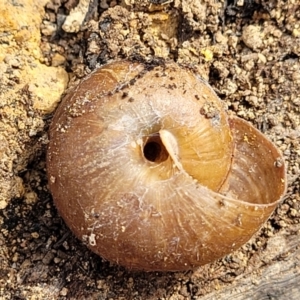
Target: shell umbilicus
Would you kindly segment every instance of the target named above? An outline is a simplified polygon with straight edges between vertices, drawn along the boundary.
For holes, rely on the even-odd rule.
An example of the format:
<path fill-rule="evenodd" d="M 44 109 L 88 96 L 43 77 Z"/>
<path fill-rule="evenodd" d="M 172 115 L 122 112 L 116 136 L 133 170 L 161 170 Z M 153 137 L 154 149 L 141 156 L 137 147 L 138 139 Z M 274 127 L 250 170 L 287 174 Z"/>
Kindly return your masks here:
<path fill-rule="evenodd" d="M 249 240 L 271 214 L 286 191 L 286 176 L 283 158 L 274 145 L 248 122 L 227 115 L 222 103 L 208 84 L 190 70 L 171 63 L 150 67 L 142 63 L 126 61 L 119 61 L 102 67 L 89 75 L 75 88 L 66 95 L 56 112 L 50 130 L 50 141 L 47 157 L 47 167 L 50 189 L 59 212 L 71 230 L 93 250 L 104 258 L 129 268 L 145 270 L 186 270 L 216 260 L 236 249 Z"/>

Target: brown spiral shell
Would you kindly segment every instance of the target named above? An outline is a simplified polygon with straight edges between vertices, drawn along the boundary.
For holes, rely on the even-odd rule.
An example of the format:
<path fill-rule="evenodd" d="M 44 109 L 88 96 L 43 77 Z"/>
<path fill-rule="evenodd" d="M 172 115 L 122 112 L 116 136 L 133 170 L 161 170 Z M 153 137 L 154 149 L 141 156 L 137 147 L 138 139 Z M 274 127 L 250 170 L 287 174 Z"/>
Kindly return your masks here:
<path fill-rule="evenodd" d="M 50 130 L 50 141 L 47 157 L 47 166 L 50 189 L 59 212 L 71 230 L 93 250 L 104 258 L 129 268 L 145 270 L 186 270 L 205 264 L 226 255 L 248 241 L 272 213 L 286 191 L 286 176 L 283 158 L 274 145 L 262 134 L 247 122 L 227 115 L 222 103 L 208 84 L 190 70 L 171 63 L 153 66 L 129 61 L 119 61 L 102 67 L 89 75 L 65 97 L 56 112 Z"/>

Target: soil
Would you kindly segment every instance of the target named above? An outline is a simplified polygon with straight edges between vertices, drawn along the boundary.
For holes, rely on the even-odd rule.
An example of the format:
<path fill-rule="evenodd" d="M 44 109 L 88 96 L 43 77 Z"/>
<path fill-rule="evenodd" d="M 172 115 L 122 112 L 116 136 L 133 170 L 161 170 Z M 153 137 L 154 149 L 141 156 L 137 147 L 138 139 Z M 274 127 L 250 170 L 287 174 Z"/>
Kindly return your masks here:
<path fill-rule="evenodd" d="M 74 0 L 28 1 L 27 5 L 14 0 L 6 0 L 5 5 L 23 11 L 20 18 L 7 10 L 4 21 L 0 25 L 0 194 L 0 299 L 200 299 L 299 299 L 300 291 L 300 222 L 299 171 L 300 141 L 300 5 L 298 0 L 283 1 L 246 0 L 242 1 L 176 0 L 165 1 L 143 0 L 102 0 L 82 1 Z M 105 261 L 88 250 L 85 245 L 74 237 L 57 213 L 47 186 L 45 156 L 48 140 L 47 131 L 55 108 L 70 78 L 69 87 L 96 68 L 111 61 L 135 56 L 143 60 L 166 59 L 193 66 L 211 84 L 230 112 L 249 121 L 273 141 L 282 152 L 288 167 L 288 192 L 271 217 L 247 244 L 222 259 L 191 271 L 170 273 L 150 272 L 134 272 Z M 41 72 L 29 77 L 22 72 L 35 63 L 35 70 L 42 68 Z M 34 23 L 30 15 L 26 9 L 36 12 Z M 75 14 L 77 19 L 67 18 Z"/>

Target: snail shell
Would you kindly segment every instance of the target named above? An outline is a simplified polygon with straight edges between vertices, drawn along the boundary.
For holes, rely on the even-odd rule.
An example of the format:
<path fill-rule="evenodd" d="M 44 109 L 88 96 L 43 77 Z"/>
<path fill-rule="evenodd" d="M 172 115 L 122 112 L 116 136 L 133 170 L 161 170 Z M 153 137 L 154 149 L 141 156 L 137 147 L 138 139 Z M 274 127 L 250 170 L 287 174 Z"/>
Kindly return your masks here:
<path fill-rule="evenodd" d="M 273 211 L 286 190 L 286 176 L 283 158 L 275 146 L 247 122 L 235 117 L 228 117 L 222 103 L 208 84 L 188 69 L 180 67 L 174 63 L 152 66 L 130 61 L 122 61 L 106 65 L 92 73 L 67 95 L 56 111 L 50 130 L 50 141 L 47 157 L 47 167 L 50 189 L 59 212 L 71 230 L 93 250 L 104 258 L 129 268 L 147 270 L 186 270 L 215 260 L 235 250 L 251 238 Z"/>

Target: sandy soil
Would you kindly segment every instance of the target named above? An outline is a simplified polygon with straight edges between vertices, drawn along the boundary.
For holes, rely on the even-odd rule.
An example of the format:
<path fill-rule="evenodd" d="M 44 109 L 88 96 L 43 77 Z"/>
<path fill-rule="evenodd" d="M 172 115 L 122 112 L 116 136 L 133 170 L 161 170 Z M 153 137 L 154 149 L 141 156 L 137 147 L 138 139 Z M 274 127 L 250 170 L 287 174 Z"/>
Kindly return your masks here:
<path fill-rule="evenodd" d="M 242 1 L 178 0 L 171 1 L 111 0 L 78 1 L 74 0 L 26 1 L 5 0 L 0 6 L 1 17 L 0 27 L 0 230 L 0 299 L 244 299 L 299 299 L 300 289 L 297 283 L 300 279 L 300 223 L 299 173 L 300 137 L 299 91 L 300 87 L 300 5 L 297 0 L 283 1 L 246 0 Z M 70 79 L 70 86 L 99 65 L 128 56 L 138 56 L 148 60 L 158 57 L 192 65 L 207 79 L 231 112 L 249 121 L 268 136 L 281 150 L 288 165 L 288 191 L 286 197 L 269 220 L 253 238 L 240 249 L 218 261 L 184 273 L 131 272 L 103 260 L 92 253 L 73 236 L 57 213 L 47 187 L 45 156 L 48 139 L 47 132 L 53 112 Z"/>

